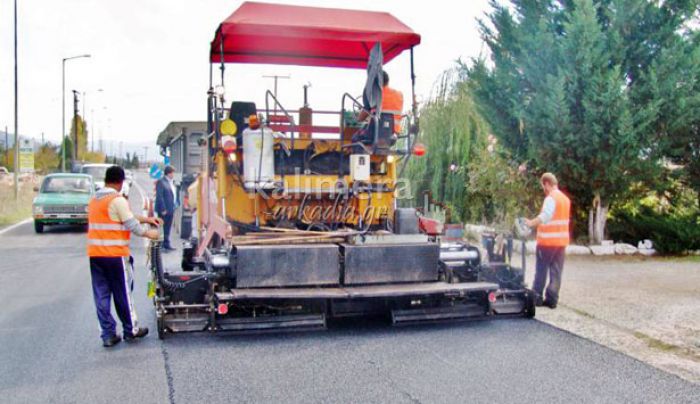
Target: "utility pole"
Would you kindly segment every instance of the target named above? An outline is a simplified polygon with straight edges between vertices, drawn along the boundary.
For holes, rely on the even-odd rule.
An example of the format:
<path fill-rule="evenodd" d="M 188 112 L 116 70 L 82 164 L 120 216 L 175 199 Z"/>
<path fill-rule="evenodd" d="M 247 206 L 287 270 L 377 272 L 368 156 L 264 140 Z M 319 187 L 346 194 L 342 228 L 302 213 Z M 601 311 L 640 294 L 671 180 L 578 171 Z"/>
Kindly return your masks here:
<path fill-rule="evenodd" d="M 79 113 L 78 104 L 78 96 L 79 92 L 75 90 L 72 90 L 73 94 L 74 109 L 73 122 L 72 126 L 73 128 L 73 136 L 74 148 L 73 161 L 79 161 L 79 157 L 78 152 L 79 154 L 78 137 L 78 111 Z"/>
<path fill-rule="evenodd" d="M 65 151 L 65 139 L 66 135 L 65 124 L 65 67 L 66 61 L 81 58 L 89 58 L 92 56 L 89 54 L 80 55 L 66 58 L 62 58 L 62 93 L 61 97 L 62 101 L 62 120 L 61 143 L 62 167 L 62 172 L 66 172 L 65 163 L 66 158 Z"/>
<path fill-rule="evenodd" d="M 19 198 L 19 152 L 18 129 L 18 76 L 17 35 L 17 0 L 14 0 L 14 124 L 15 146 L 14 173 L 14 187 L 15 201 L 17 202 Z"/>
<path fill-rule="evenodd" d="M 148 163 L 147 162 L 148 150 L 149 147 L 148 146 L 144 146 L 144 164 Z"/>
<path fill-rule="evenodd" d="M 101 153 L 102 149 L 101 141 L 102 137 L 101 132 L 102 134 L 101 123 L 97 121 L 103 119 L 102 115 L 106 116 L 106 112 L 107 108 L 104 104 L 104 91 L 102 88 L 98 88 L 96 95 L 96 100 L 94 104 L 98 106 L 96 113 L 93 105 L 91 109 L 91 116 L 92 148 L 94 153 L 96 151 L 95 146 L 95 138 L 97 134 L 95 130 L 100 130 L 100 133 L 98 141 L 98 148 Z"/>
<path fill-rule="evenodd" d="M 41 142 L 42 146 L 44 146 L 45 142 L 44 132 L 41 133 L 41 137 L 42 141 Z"/>
<path fill-rule="evenodd" d="M 94 109 L 91 109 L 91 119 L 92 119 L 91 123 L 91 127 L 90 132 L 92 137 L 91 138 L 91 152 L 95 153 L 95 141 L 94 124 L 95 118 Z"/>

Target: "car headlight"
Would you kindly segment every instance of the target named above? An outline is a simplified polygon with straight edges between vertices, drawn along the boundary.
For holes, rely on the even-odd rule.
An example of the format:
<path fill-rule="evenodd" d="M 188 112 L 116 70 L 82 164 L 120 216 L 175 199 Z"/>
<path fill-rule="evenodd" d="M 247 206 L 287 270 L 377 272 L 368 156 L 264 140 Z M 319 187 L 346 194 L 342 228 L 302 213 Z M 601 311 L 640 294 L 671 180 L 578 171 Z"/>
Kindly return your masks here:
<path fill-rule="evenodd" d="M 84 205 L 84 212 L 87 213 L 88 213 L 89 209 L 88 211 L 88 205 Z"/>
<path fill-rule="evenodd" d="M 34 205 L 33 208 L 33 213 L 36 214 L 43 214 L 43 206 L 39 205 Z"/>

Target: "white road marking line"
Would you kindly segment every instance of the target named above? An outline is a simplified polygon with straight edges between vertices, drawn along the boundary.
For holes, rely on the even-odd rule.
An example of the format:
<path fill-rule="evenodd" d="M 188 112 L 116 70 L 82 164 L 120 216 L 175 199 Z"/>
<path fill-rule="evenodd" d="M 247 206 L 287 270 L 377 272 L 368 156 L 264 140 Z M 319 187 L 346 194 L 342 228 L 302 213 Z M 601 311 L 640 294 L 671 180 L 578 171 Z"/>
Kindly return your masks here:
<path fill-rule="evenodd" d="M 146 198 L 146 192 L 136 180 L 135 180 L 131 183 L 135 186 L 141 197 L 142 201 Z"/>
<path fill-rule="evenodd" d="M 23 225 L 30 223 L 33 219 L 34 218 L 30 217 L 28 218 L 23 220 L 17 223 L 0 230 L 0 235 L 1 235 L 14 229 Z"/>

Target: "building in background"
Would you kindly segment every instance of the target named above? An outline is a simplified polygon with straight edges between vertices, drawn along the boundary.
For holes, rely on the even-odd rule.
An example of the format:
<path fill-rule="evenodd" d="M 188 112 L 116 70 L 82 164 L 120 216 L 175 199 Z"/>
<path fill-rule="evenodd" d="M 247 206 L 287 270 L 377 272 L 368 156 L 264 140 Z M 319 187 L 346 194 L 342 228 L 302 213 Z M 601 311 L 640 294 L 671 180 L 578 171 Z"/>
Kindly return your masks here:
<path fill-rule="evenodd" d="M 178 204 L 175 214 L 174 224 L 183 239 L 188 239 L 191 233 L 192 223 L 192 211 L 189 207 L 187 196 L 188 187 L 194 182 L 197 174 L 201 171 L 203 154 L 203 147 L 199 145 L 199 140 L 204 138 L 207 132 L 207 123 L 195 121 L 182 121 L 180 122 L 170 122 L 159 135 L 156 142 L 163 157 L 164 164 L 172 165 L 175 169 L 175 175 L 174 179 L 177 186 L 177 193 L 176 197 Z"/>

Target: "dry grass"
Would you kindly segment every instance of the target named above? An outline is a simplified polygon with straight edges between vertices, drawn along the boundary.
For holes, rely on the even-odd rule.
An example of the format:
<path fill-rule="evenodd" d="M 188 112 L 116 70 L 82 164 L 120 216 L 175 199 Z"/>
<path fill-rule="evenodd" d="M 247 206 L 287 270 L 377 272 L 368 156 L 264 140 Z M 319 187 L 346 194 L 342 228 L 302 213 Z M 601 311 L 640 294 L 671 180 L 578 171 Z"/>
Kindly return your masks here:
<path fill-rule="evenodd" d="M 32 202 L 36 192 L 33 191 L 34 183 L 30 181 L 28 182 L 20 182 L 19 193 L 19 199 L 15 202 L 13 184 L 5 182 L 0 183 L 0 226 L 6 226 L 18 222 L 31 216 L 32 212 Z"/>

